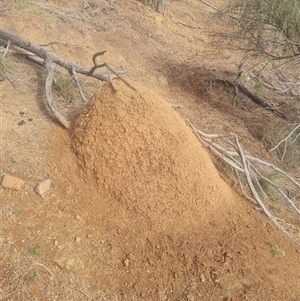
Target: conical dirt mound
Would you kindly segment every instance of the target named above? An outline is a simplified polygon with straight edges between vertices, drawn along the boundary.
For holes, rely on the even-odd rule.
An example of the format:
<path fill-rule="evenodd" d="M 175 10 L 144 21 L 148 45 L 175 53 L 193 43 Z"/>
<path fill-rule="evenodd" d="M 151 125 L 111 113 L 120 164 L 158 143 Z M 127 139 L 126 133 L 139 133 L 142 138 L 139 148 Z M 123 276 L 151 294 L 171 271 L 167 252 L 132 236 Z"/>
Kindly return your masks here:
<path fill-rule="evenodd" d="M 83 177 L 90 183 L 97 185 L 98 189 L 117 202 L 124 208 L 145 213 L 151 222 L 152 226 L 164 231 L 168 229 L 182 231 L 186 228 L 190 229 L 214 213 L 220 212 L 229 205 L 233 197 L 230 189 L 219 176 L 208 155 L 190 129 L 173 109 L 162 99 L 157 95 L 139 86 L 137 92 L 119 82 L 115 92 L 109 84 L 104 84 L 94 95 L 76 122 L 72 138 L 73 148 L 77 154 Z"/>

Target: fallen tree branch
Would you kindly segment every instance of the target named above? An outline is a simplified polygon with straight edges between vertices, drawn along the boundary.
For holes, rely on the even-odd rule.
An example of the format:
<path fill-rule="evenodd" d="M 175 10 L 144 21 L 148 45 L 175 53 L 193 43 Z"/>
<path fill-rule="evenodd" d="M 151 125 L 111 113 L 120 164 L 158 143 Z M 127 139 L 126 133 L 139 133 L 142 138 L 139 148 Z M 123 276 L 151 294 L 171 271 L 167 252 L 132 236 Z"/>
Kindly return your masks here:
<path fill-rule="evenodd" d="M 246 159 L 242 148 L 239 142 L 237 135 L 233 133 L 238 150 L 238 152 L 241 158 L 244 169 L 245 176 L 250 189 L 255 199 L 260 206 L 267 217 L 280 229 L 294 240 L 287 231 L 270 212 L 267 208 L 262 201 L 253 184 L 249 170 L 249 166 Z"/>
<path fill-rule="evenodd" d="M 244 152 L 237 136 L 235 133 L 233 133 L 234 143 L 227 139 L 222 139 L 234 150 L 226 150 L 225 148 L 211 139 L 221 138 L 221 136 L 208 134 L 196 129 L 188 119 L 187 122 L 191 127 L 198 138 L 204 146 L 210 149 L 213 153 L 215 155 L 229 165 L 235 172 L 240 186 L 243 191 L 244 188 L 242 178 L 245 180 L 250 191 L 259 206 L 266 216 L 283 232 L 297 243 L 300 244 L 299 240 L 292 235 L 286 228 L 287 226 L 295 228 L 295 226 L 288 223 L 284 220 L 272 213 L 272 206 L 270 210 L 264 201 L 269 199 L 267 188 L 261 185 L 260 181 L 262 180 L 275 190 L 276 190 L 283 203 L 293 210 L 292 212 L 299 218 L 300 210 L 296 203 L 296 198 L 294 201 L 290 196 L 290 189 L 293 189 L 291 185 L 287 185 L 283 184 L 284 189 L 263 174 L 267 168 L 272 168 L 282 176 L 282 183 L 291 183 L 295 186 L 293 191 L 297 194 L 297 190 L 299 193 L 300 184 L 291 176 L 276 166 L 272 164 L 246 154 Z M 286 225 L 282 225 L 283 222 Z"/>
<path fill-rule="evenodd" d="M 288 118 L 283 114 L 274 108 L 268 103 L 265 100 L 251 92 L 247 87 L 238 80 L 239 76 L 236 76 L 236 79 L 232 81 L 227 79 L 217 78 L 215 80 L 225 83 L 229 84 L 231 86 L 235 89 L 235 94 L 237 95 L 239 90 L 240 91 L 251 100 L 257 104 L 270 111 L 274 113 L 280 117 L 284 119 Z"/>
<path fill-rule="evenodd" d="M 6 45 L 14 45 L 30 52 L 25 55 L 29 56 L 33 54 L 40 58 L 40 64 L 44 66 L 47 74 L 45 86 L 47 103 L 52 113 L 65 128 L 69 128 L 70 126 L 68 122 L 58 111 L 55 104 L 53 103 L 52 94 L 52 87 L 54 76 L 54 63 L 67 70 L 74 81 L 75 81 L 83 102 L 86 103 L 80 83 L 77 77 L 77 73 L 78 73 L 103 81 L 108 82 L 112 84 L 112 79 L 110 75 L 110 72 L 114 74 L 126 84 L 135 90 L 133 86 L 128 83 L 118 72 L 114 70 L 106 63 L 100 64 L 96 64 L 96 57 L 103 54 L 105 52 L 97 52 L 93 57 L 94 66 L 87 68 L 75 63 L 70 62 L 46 50 L 41 47 L 8 32 L 0 28 L 0 39 L 8 43 Z M 106 67 L 107 71 L 106 73 L 100 72 L 96 70 L 102 67 Z"/>

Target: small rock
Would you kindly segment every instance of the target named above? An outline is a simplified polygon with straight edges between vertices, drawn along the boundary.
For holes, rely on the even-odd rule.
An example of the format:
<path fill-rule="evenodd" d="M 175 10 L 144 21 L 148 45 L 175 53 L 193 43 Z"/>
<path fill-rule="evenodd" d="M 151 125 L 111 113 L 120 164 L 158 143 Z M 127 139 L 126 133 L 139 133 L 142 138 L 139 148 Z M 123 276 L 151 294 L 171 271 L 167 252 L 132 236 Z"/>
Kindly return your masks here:
<path fill-rule="evenodd" d="M 123 264 L 125 267 L 129 267 L 130 261 L 127 257 L 125 260 L 124 258 Z"/>
<path fill-rule="evenodd" d="M 58 246 L 58 244 L 59 244 L 57 240 L 54 240 L 54 246 Z"/>
<path fill-rule="evenodd" d="M 51 180 L 49 179 L 47 179 L 43 181 L 38 184 L 35 189 L 35 192 L 39 194 L 40 195 L 44 194 L 46 192 L 50 189 L 51 184 Z"/>
<path fill-rule="evenodd" d="M 81 216 L 77 214 L 76 213 L 75 218 L 76 220 L 80 220 L 81 218 Z"/>
<path fill-rule="evenodd" d="M 89 238 L 92 238 L 92 234 L 88 234 L 87 237 L 87 238 L 91 239 Z"/>
<path fill-rule="evenodd" d="M 71 270 L 74 268 L 75 264 L 75 260 L 72 258 L 63 258 L 55 260 L 54 261 L 58 266 L 60 269 Z"/>
<path fill-rule="evenodd" d="M 80 242 L 82 238 L 80 237 L 76 237 L 75 240 L 76 243 L 79 243 Z"/>
<path fill-rule="evenodd" d="M 205 282 L 206 280 L 204 274 L 201 274 L 200 277 L 201 282 Z"/>
<path fill-rule="evenodd" d="M 191 294 L 188 294 L 187 296 L 187 300 L 190 301 L 194 301 L 195 300 L 195 296 Z"/>
<path fill-rule="evenodd" d="M 6 188 L 9 188 L 15 190 L 20 190 L 25 183 L 23 180 L 7 174 L 8 175 L 4 175 L 2 181 L 2 186 Z"/>
<path fill-rule="evenodd" d="M 56 259 L 58 260 L 54 260 L 54 261 L 58 266 L 60 269 L 64 269 L 65 267 L 65 260 L 61 259 Z"/>
<path fill-rule="evenodd" d="M 65 266 L 66 270 L 70 270 L 74 268 L 75 262 L 76 261 L 72 258 L 69 259 L 68 258 L 65 264 Z"/>
<path fill-rule="evenodd" d="M 20 120 L 22 121 L 18 122 L 18 126 L 21 126 L 25 124 L 26 122 L 24 120 Z"/>

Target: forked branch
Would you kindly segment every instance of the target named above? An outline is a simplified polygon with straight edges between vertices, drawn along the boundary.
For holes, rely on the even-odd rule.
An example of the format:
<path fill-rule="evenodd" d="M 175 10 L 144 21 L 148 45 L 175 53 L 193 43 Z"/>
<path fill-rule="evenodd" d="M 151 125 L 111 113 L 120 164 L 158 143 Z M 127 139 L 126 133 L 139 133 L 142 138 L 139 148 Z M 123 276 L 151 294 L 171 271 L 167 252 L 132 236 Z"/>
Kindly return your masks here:
<path fill-rule="evenodd" d="M 47 103 L 52 113 L 65 128 L 69 128 L 70 126 L 68 122 L 58 111 L 52 97 L 52 86 L 54 78 L 54 71 L 55 69 L 54 64 L 58 65 L 67 70 L 70 75 L 75 82 L 84 103 L 87 102 L 84 96 L 81 85 L 76 74 L 78 73 L 103 81 L 108 82 L 112 84 L 111 72 L 133 89 L 135 88 L 127 82 L 120 74 L 120 73 L 111 68 L 107 63 L 97 64 L 96 59 L 98 56 L 104 54 L 105 51 L 95 53 L 93 57 L 93 65 L 91 68 L 87 68 L 75 63 L 70 62 L 46 50 L 41 47 L 2 29 L 0 29 L 0 39 L 8 45 L 13 45 L 23 49 L 27 50 L 26 57 L 30 58 L 38 56 L 41 59 L 38 61 L 34 59 L 35 62 L 40 64 L 45 67 L 47 75 L 45 85 Z M 98 69 L 105 66 L 108 72 L 100 72 Z"/>

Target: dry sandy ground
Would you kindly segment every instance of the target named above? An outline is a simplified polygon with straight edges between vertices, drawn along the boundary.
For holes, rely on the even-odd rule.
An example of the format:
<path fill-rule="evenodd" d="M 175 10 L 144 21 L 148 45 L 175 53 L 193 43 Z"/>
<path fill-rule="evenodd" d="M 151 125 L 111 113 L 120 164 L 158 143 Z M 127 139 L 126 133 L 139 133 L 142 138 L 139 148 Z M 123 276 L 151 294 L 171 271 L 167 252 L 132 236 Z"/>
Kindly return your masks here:
<path fill-rule="evenodd" d="M 238 109 L 232 105 L 227 87 L 215 86 L 208 98 L 206 91 L 200 89 L 197 81 L 219 69 L 234 73 L 240 61 L 240 55 L 211 45 L 208 32 L 223 25 L 211 17 L 210 10 L 199 1 L 168 1 L 165 15 L 159 15 L 135 1 L 89 1 L 89 7 L 83 10 L 82 1 L 20 1 L 8 2 L 1 14 L 1 27 L 38 44 L 53 42 L 45 48 L 69 60 L 90 66 L 92 53 L 106 49 L 103 59 L 116 69 L 128 71 L 126 77 L 138 90 L 134 91 L 121 82 L 116 82 L 117 93 L 109 85 L 102 85 L 76 121 L 74 116 L 82 106 L 78 100 L 71 102 L 58 97 L 60 111 L 72 118 L 72 128 L 69 132 L 62 128 L 46 108 L 43 92 L 44 69 L 17 57 L 7 57 L 7 73 L 10 79 L 1 82 L 1 175 L 10 174 L 27 181 L 19 191 L 1 188 L 1 278 L 0 296 L 5 300 L 206 300 L 298 300 L 300 292 L 299 263 L 300 248 L 274 226 L 261 212 L 250 198 L 235 191 L 235 184 L 219 174 L 209 153 L 201 145 L 183 119 L 188 117 L 196 126 L 206 131 L 228 135 L 232 131 L 237 132 L 245 148 L 254 155 L 278 163 L 268 155 L 255 136 L 260 134 L 264 124 L 280 118 L 244 99 Z M 33 191 L 37 184 L 48 178 L 52 180 L 52 187 L 42 197 Z M 93 93 L 100 84 L 85 80 L 86 84 Z M 215 1 L 214 5 L 220 5 L 222 1 Z"/>

